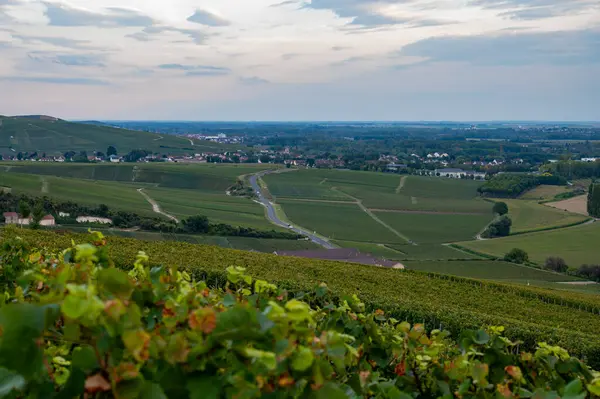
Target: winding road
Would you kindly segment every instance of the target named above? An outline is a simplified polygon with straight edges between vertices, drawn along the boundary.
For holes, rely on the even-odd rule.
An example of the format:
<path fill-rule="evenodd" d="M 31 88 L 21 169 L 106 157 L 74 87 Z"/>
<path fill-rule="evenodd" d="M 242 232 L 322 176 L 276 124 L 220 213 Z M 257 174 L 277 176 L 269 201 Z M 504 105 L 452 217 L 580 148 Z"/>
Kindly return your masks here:
<path fill-rule="evenodd" d="M 249 180 L 252 187 L 257 196 L 260 203 L 266 208 L 268 217 L 271 222 L 279 226 L 290 230 L 309 239 L 314 243 L 328 249 L 335 249 L 337 247 L 326 240 L 288 223 L 281 220 L 277 215 L 273 205 L 265 196 L 258 182 L 258 178 L 264 176 L 264 175 L 272 172 L 268 171 L 264 171 L 250 176 Z"/>

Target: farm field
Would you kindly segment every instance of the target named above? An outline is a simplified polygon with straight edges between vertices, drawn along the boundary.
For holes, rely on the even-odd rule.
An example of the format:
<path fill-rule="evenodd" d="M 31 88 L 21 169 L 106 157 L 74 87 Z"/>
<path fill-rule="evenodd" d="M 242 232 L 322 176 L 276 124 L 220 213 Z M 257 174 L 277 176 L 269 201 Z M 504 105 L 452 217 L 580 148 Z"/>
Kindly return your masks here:
<path fill-rule="evenodd" d="M 158 216 L 152 210 L 151 206 L 136 190 L 143 186 L 124 183 L 116 183 L 105 181 L 96 181 L 48 176 L 38 176 L 14 173 L 0 173 L 0 185 L 10 187 L 13 194 L 21 193 L 33 196 L 47 196 L 63 202 L 71 201 L 92 207 L 101 204 L 105 204 L 113 209 L 135 212 L 147 216 Z"/>
<path fill-rule="evenodd" d="M 314 249 L 319 248 L 310 241 L 300 240 L 268 239 L 245 237 L 234 237 L 212 236 L 181 234 L 148 232 L 136 231 L 127 231 L 112 229 L 93 229 L 101 231 L 105 236 L 114 236 L 128 238 L 132 238 L 145 241 L 171 241 L 184 242 L 192 244 L 214 245 L 224 248 L 271 253 L 280 250 L 301 250 Z M 87 227 L 78 227 L 68 226 L 69 230 L 84 233 L 87 231 Z"/>
<path fill-rule="evenodd" d="M 404 254 L 394 249 L 387 245 L 362 242 L 350 241 L 335 240 L 334 243 L 340 247 L 349 248 L 353 248 L 358 250 L 363 253 L 369 253 L 375 256 L 391 260 L 401 260 Z"/>
<path fill-rule="evenodd" d="M 533 284 L 538 281 L 545 282 L 557 282 L 576 281 L 581 280 L 576 278 L 533 268 L 500 261 L 483 260 L 465 261 L 457 261 L 445 260 L 443 261 L 404 261 L 405 266 L 413 270 L 432 272 L 459 276 L 471 278 L 501 281 L 529 282 Z"/>
<path fill-rule="evenodd" d="M 398 260 L 442 260 L 465 259 L 483 259 L 476 255 L 461 251 L 444 245 L 436 244 L 423 244 L 421 245 L 389 245 L 390 248 L 402 252 Z"/>
<path fill-rule="evenodd" d="M 380 209 L 471 213 L 491 213 L 492 205 L 477 198 L 477 188 L 482 182 L 452 179 L 436 178 L 367 172 L 331 170 L 300 170 L 295 172 L 268 175 L 264 177 L 270 192 L 277 200 L 283 200 L 288 198 L 333 201 L 351 201 L 360 200 L 366 208 Z"/>
<path fill-rule="evenodd" d="M 414 242 L 418 244 L 447 243 L 471 239 L 475 237 L 486 225 L 492 221 L 492 215 L 466 215 L 444 214 L 412 213 L 390 212 L 374 212 L 379 218 L 401 233 L 407 236 Z"/>
<path fill-rule="evenodd" d="M 148 183 L 162 187 L 192 189 L 210 192 L 223 193 L 236 182 L 238 176 L 254 173 L 267 169 L 273 169 L 274 166 L 233 164 L 232 165 L 192 164 L 137 163 L 133 164 L 66 164 L 48 163 L 44 164 L 27 162 L 29 163 L 2 163 L 0 167 L 10 167 L 9 173 L 25 173 L 37 175 L 48 175 L 93 180 L 104 180 L 125 182 Z"/>
<path fill-rule="evenodd" d="M 562 258 L 572 267 L 578 267 L 584 264 L 600 264 L 600 251 L 598 246 L 600 242 L 600 223 L 598 223 L 588 224 L 556 230 L 528 234 L 482 241 L 474 241 L 459 243 L 460 245 L 473 250 L 492 255 L 501 257 L 514 248 L 521 248 L 527 252 L 531 260 L 542 265 L 549 256 L 558 256 Z"/>
<path fill-rule="evenodd" d="M 355 204 L 308 202 L 279 200 L 288 218 L 295 223 L 303 227 L 335 240 L 358 241 L 376 243 L 396 243 L 403 242 L 402 239 L 371 218 Z"/>
<path fill-rule="evenodd" d="M 580 196 L 561 201 L 547 203 L 544 205 L 551 207 L 561 210 L 587 216 L 589 215 L 587 208 L 587 195 Z"/>
<path fill-rule="evenodd" d="M 264 208 L 260 205 L 247 198 L 241 197 L 228 196 L 223 193 L 219 194 L 207 193 L 197 190 L 172 189 L 156 187 L 152 187 L 145 190 L 148 195 L 159 204 L 164 211 L 181 219 L 195 215 L 205 215 L 213 222 L 249 227 L 265 230 L 284 230 L 270 223 L 265 217 Z"/>
<path fill-rule="evenodd" d="M 574 223 L 586 221 L 587 217 L 578 214 L 556 209 L 550 206 L 537 203 L 536 201 L 518 200 L 508 200 L 502 200 L 506 202 L 509 208 L 509 215 L 513 222 L 511 232 L 514 233 L 529 231 L 538 229 L 562 226 L 566 226 Z"/>
<path fill-rule="evenodd" d="M 572 188 L 568 186 L 544 185 L 540 185 L 531 190 L 527 191 L 520 196 L 519 199 L 528 200 L 551 200 L 557 195 L 569 192 Z"/>

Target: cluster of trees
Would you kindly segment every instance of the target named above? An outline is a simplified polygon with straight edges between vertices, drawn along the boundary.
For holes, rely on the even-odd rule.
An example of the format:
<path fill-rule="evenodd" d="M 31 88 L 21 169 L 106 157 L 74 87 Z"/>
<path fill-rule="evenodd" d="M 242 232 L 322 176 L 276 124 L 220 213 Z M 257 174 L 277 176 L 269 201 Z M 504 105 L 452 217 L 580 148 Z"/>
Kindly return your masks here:
<path fill-rule="evenodd" d="M 542 267 L 545 270 L 572 275 L 593 281 L 600 282 L 600 265 L 591 265 L 585 264 L 578 268 L 571 268 L 563 258 L 555 256 L 552 256 L 547 258 Z M 514 248 L 504 256 L 503 260 L 518 264 L 524 264 L 529 263 L 530 260 L 527 252 L 518 248 Z"/>
<path fill-rule="evenodd" d="M 560 161 L 549 165 L 546 169 L 550 172 L 569 179 L 575 179 L 596 178 L 600 177 L 600 161 L 592 162 L 584 162 L 568 160 L 566 161 Z"/>
<path fill-rule="evenodd" d="M 495 175 L 482 186 L 478 188 L 479 193 L 485 196 L 508 197 L 515 197 L 526 191 L 534 188 L 540 185 L 567 185 L 567 180 L 561 176 L 546 174 L 542 175 L 518 174 L 506 173 Z"/>
<path fill-rule="evenodd" d="M 596 218 L 600 218 L 600 183 L 592 183 L 589 188 L 588 195 L 587 203 L 587 207 L 589 215 Z"/>

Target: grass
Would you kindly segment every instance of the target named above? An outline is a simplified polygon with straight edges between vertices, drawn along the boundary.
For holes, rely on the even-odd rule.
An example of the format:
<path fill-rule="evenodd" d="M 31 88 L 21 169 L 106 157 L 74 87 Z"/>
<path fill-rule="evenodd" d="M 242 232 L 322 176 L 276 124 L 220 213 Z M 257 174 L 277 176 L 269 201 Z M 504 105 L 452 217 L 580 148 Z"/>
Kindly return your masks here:
<path fill-rule="evenodd" d="M 514 248 L 520 248 L 526 251 L 532 261 L 542 265 L 549 256 L 558 256 L 562 258 L 572 267 L 578 267 L 583 264 L 600 264 L 600 251 L 598 247 L 600 240 L 600 223 L 595 223 L 544 232 L 533 233 L 491 240 L 464 242 L 459 245 L 473 250 L 500 257 Z"/>
<path fill-rule="evenodd" d="M 467 253 L 444 245 L 436 244 L 426 244 L 424 245 L 390 245 L 391 248 L 402 253 L 398 259 L 399 260 L 438 260 L 461 259 L 483 259 L 476 255 Z"/>
<path fill-rule="evenodd" d="M 425 271 L 471 278 L 501 281 L 516 281 L 520 283 L 535 282 L 539 281 L 546 282 L 556 282 L 575 281 L 580 280 L 573 277 L 533 268 L 500 261 L 479 260 L 471 261 L 459 261 L 444 260 L 440 261 L 408 261 L 402 262 L 405 266 L 413 270 Z"/>
<path fill-rule="evenodd" d="M 227 149 L 236 149 L 237 146 L 226 145 L 214 143 L 197 143 L 191 145 L 189 139 L 180 136 L 170 135 L 164 135 L 160 136 L 156 134 L 131 130 L 62 121 L 43 120 L 39 118 L 9 118 L 0 116 L 0 153 L 36 152 L 51 155 L 60 155 L 67 151 L 87 151 L 91 154 L 92 150 L 106 152 L 108 146 L 112 145 L 116 147 L 120 154 L 124 154 L 132 150 L 141 148 L 161 154 L 165 153 L 172 154 L 194 153 Z"/>
<path fill-rule="evenodd" d="M 374 212 L 378 217 L 395 229 L 408 237 L 413 241 L 419 244 L 446 243 L 470 239 L 476 236 L 492 219 L 492 215 L 471 215 L 410 213 L 390 212 Z"/>
<path fill-rule="evenodd" d="M 355 241 L 377 243 L 396 243 L 403 240 L 375 221 L 355 204 L 327 203 L 292 201 L 279 201 L 290 220 L 311 231 L 316 231 L 322 235 L 335 240 Z"/>
<path fill-rule="evenodd" d="M 513 222 L 511 231 L 514 233 L 534 230 L 536 229 L 556 227 L 564 226 L 583 221 L 589 218 L 584 216 L 540 204 L 534 201 L 520 200 L 503 200 L 509 206 L 509 215 Z"/>

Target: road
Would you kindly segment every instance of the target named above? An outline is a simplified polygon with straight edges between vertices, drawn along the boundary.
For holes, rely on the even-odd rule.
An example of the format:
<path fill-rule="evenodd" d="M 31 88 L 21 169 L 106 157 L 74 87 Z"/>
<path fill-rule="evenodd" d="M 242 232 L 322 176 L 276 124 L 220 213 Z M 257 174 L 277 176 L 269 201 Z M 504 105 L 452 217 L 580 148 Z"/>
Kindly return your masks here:
<path fill-rule="evenodd" d="M 289 225 L 280 219 L 278 217 L 272 203 L 265 197 L 261 188 L 258 182 L 258 178 L 270 172 L 268 171 L 262 172 L 250 176 L 249 181 L 260 202 L 267 210 L 267 216 L 271 222 L 279 226 L 290 230 L 309 239 L 314 243 L 323 247 L 326 249 L 335 249 L 336 247 L 328 241 L 295 226 Z"/>
<path fill-rule="evenodd" d="M 179 221 L 176 217 L 169 214 L 163 211 L 162 210 L 157 202 L 152 199 L 149 195 L 145 193 L 143 188 L 136 190 L 145 198 L 148 203 L 150 203 L 155 213 L 161 214 L 172 220 L 177 223 L 179 223 Z"/>

